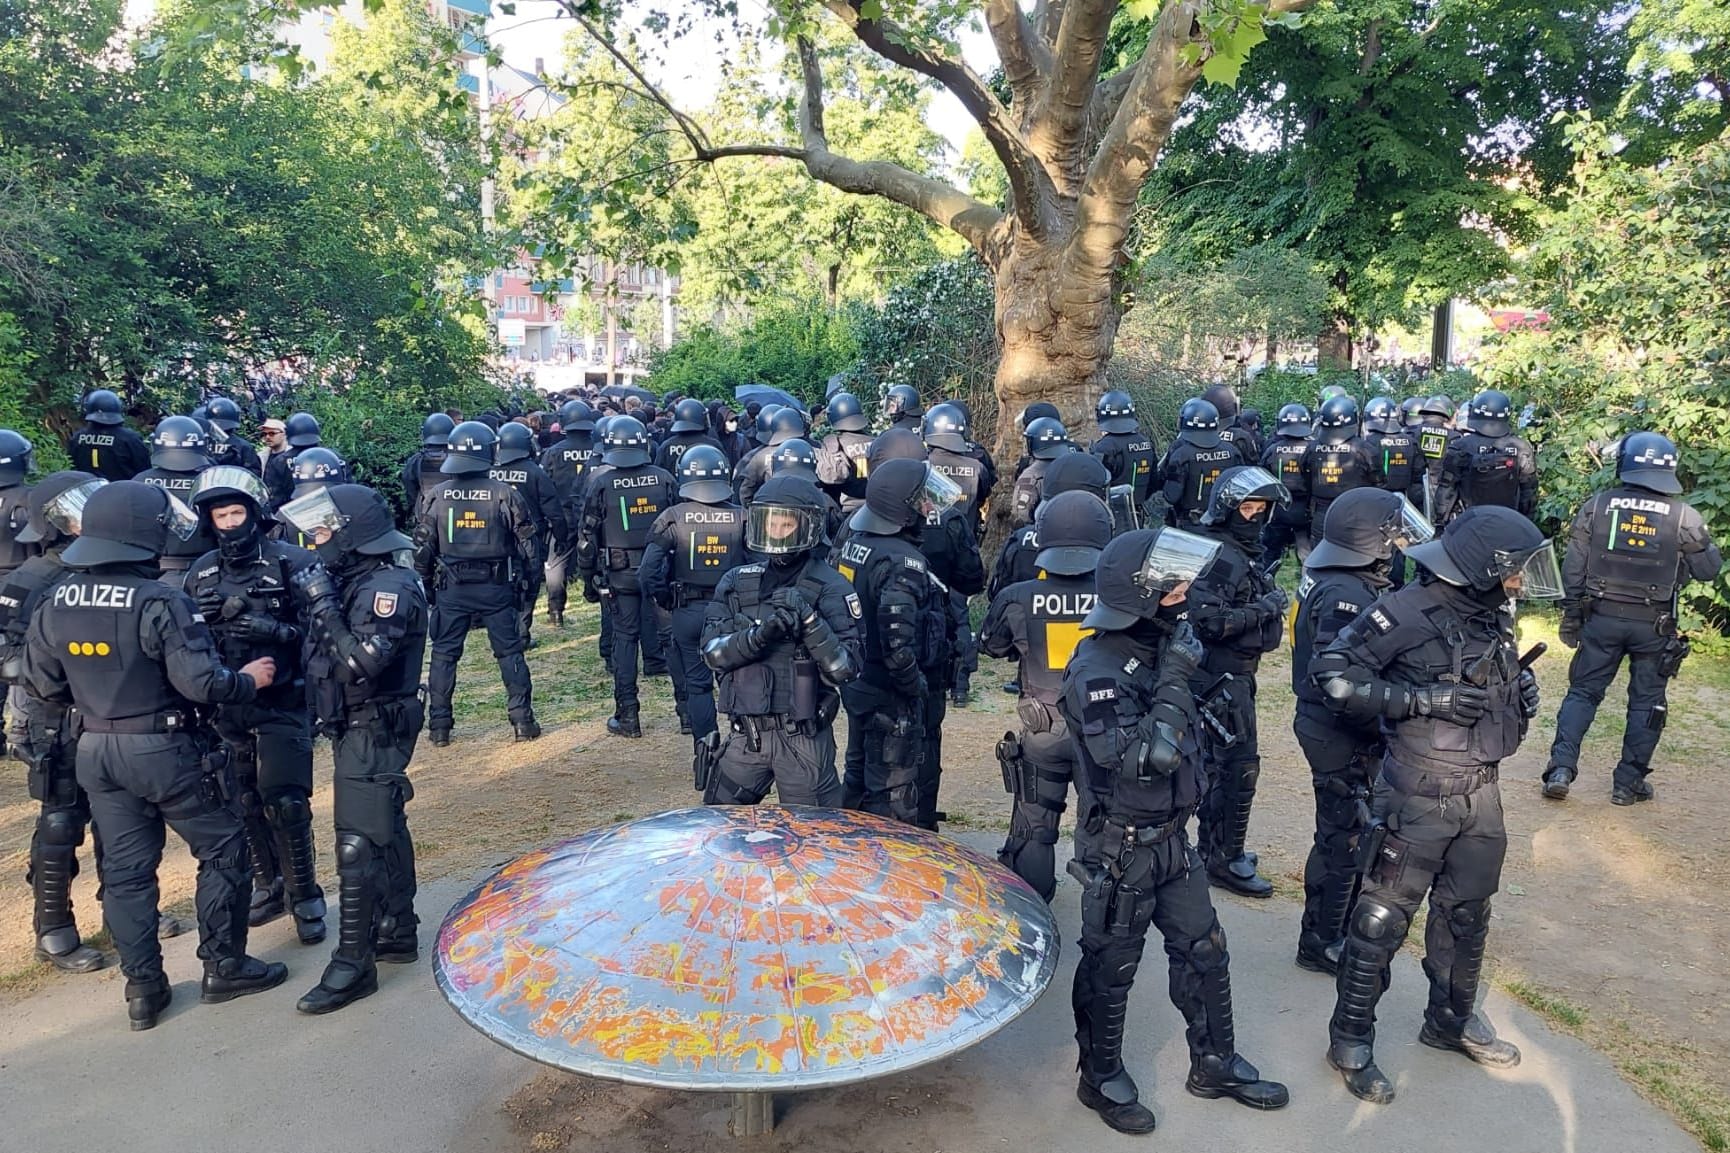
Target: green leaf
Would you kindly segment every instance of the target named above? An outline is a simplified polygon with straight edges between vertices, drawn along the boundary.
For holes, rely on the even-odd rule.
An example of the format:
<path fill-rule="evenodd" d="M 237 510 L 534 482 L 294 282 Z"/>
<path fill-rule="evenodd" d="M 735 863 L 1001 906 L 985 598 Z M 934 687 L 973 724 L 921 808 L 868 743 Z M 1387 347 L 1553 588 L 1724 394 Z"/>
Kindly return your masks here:
<path fill-rule="evenodd" d="M 1127 0 L 1122 8 L 1131 19 L 1145 21 L 1156 19 L 1163 5 L 1163 0 Z"/>
<path fill-rule="evenodd" d="M 1202 77 L 1211 83 L 1228 87 L 1234 87 L 1240 74 L 1244 61 L 1243 57 L 1216 52 L 1202 64 Z"/>

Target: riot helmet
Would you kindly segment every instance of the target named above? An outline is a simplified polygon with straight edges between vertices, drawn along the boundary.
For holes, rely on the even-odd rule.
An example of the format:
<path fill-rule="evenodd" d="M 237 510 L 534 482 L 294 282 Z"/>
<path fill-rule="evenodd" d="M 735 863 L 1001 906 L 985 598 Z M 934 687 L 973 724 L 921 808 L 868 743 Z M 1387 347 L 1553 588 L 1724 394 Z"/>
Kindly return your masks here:
<path fill-rule="evenodd" d="M 1039 417 L 1029 423 L 1024 435 L 1028 454 L 1037 460 L 1053 460 L 1072 451 L 1074 447 L 1063 423 L 1055 417 Z"/>
<path fill-rule="evenodd" d="M 1230 524 L 1232 516 L 1246 501 L 1260 501 L 1272 506 L 1284 506 L 1290 504 L 1290 495 L 1284 484 L 1266 470 L 1256 466 L 1235 466 L 1222 471 L 1211 491 L 1207 508 L 1199 522 L 1210 527 Z M 1255 523 L 1263 523 L 1262 516 L 1257 516 Z"/>
<path fill-rule="evenodd" d="M 645 465 L 650 462 L 650 438 L 642 422 L 633 417 L 620 415 L 609 419 L 602 435 L 603 462 L 616 468 L 625 468 Z"/>
<path fill-rule="evenodd" d="M 1498 390 L 1490 389 L 1478 393 L 1471 402 L 1466 414 L 1466 427 L 1472 431 L 1488 437 L 1502 437 L 1510 434 L 1512 425 L 1512 404 L 1507 394 Z"/>
<path fill-rule="evenodd" d="M 1294 439 L 1307 439 L 1312 429 L 1312 416 L 1308 408 L 1300 403 L 1290 403 L 1281 407 L 1276 417 L 1276 433 L 1279 437 Z"/>
<path fill-rule="evenodd" d="M 680 456 L 677 465 L 678 492 L 681 498 L 707 504 L 720 504 L 732 499 L 731 472 L 726 456 L 721 450 L 710 444 L 696 444 Z"/>
<path fill-rule="evenodd" d="M 100 486 L 90 493 L 82 508 L 81 534 L 66 549 L 61 558 L 68 567 L 84 569 L 111 564 L 148 562 L 160 557 L 170 537 L 180 541 L 189 540 L 198 528 L 196 514 L 164 488 L 136 481 L 122 481 Z"/>
<path fill-rule="evenodd" d="M 1438 537 L 1410 548 L 1406 554 L 1444 583 L 1467 589 L 1491 603 L 1499 603 L 1511 596 L 1520 600 L 1562 598 L 1564 591 L 1553 545 L 1526 516 L 1503 506 L 1478 504 L 1454 517 Z"/>
<path fill-rule="evenodd" d="M 1096 404 L 1096 420 L 1101 430 L 1106 433 L 1134 433 L 1138 427 L 1135 405 L 1129 394 L 1121 390 L 1110 390 L 1103 394 Z"/>
<path fill-rule="evenodd" d="M 1431 523 L 1402 495 L 1371 487 L 1362 487 L 1345 492 L 1333 501 L 1326 512 L 1323 540 L 1313 548 L 1306 562 L 1306 568 L 1362 568 L 1389 563 L 1396 549 L 1406 549 L 1432 539 L 1435 534 Z"/>
<path fill-rule="evenodd" d="M 1214 384 L 1204 391 L 1202 398 L 1214 406 L 1222 423 L 1229 424 L 1240 414 L 1240 403 L 1235 389 L 1228 384 Z"/>
<path fill-rule="evenodd" d="M 1440 418 L 1444 421 L 1451 421 L 1455 415 L 1455 403 L 1444 394 L 1437 393 L 1425 398 L 1420 402 L 1419 411 L 1423 416 Z"/>
<path fill-rule="evenodd" d="M 1223 546 L 1217 541 L 1175 528 L 1157 527 L 1126 532 L 1112 540 L 1102 552 L 1097 567 L 1095 606 L 1083 620 L 1083 627 L 1107 630 L 1124 630 L 1159 617 L 1162 599 L 1194 582 L 1210 568 Z"/>
<path fill-rule="evenodd" d="M 318 446 L 321 442 L 320 422 L 309 413 L 298 412 L 290 415 L 285 424 L 285 435 L 288 446 L 299 448 Z"/>
<path fill-rule="evenodd" d="M 776 410 L 771 422 L 769 446 L 774 447 L 796 438 L 804 438 L 808 431 L 808 424 L 805 414 L 798 409 L 787 405 Z"/>
<path fill-rule="evenodd" d="M 234 432 L 240 424 L 241 414 L 238 405 L 230 398 L 218 396 L 211 399 L 206 406 L 206 416 L 210 424 L 225 432 Z"/>
<path fill-rule="evenodd" d="M 86 421 L 97 424 L 108 425 L 118 425 L 124 423 L 123 406 L 117 394 L 108 389 L 99 389 L 91 392 L 84 398 L 84 414 Z"/>
<path fill-rule="evenodd" d="M 815 451 L 808 441 L 798 438 L 791 438 L 768 450 L 770 454 L 770 475 L 789 474 L 807 479 L 815 483 L 817 479 L 817 460 Z"/>
<path fill-rule="evenodd" d="M 91 474 L 75 471 L 59 471 L 45 477 L 32 487 L 26 499 L 28 522 L 17 531 L 15 539 L 22 544 L 40 544 L 45 548 L 51 548 L 63 537 L 71 538 L 79 535 L 83 509 L 90 494 L 108 482 Z"/>
<path fill-rule="evenodd" d="M 1356 400 L 1349 395 L 1343 393 L 1323 401 L 1318 414 L 1317 425 L 1318 439 L 1325 443 L 1335 444 L 1350 440 L 1359 433 L 1359 410 Z"/>
<path fill-rule="evenodd" d="M 923 441 L 918 434 L 907 428 L 892 428 L 881 433 L 867 446 L 865 457 L 868 474 L 875 472 L 883 462 L 894 459 L 907 459 L 924 462 L 927 458 L 928 452 Z"/>
<path fill-rule="evenodd" d="M 320 559 L 338 573 L 354 566 L 359 558 L 400 554 L 413 547 L 412 541 L 396 529 L 390 507 L 381 495 L 367 486 L 345 483 L 333 485 L 284 504 L 279 511 L 280 516 L 304 536 L 313 540 Z M 322 542 L 318 540 L 321 533 L 328 533 Z"/>
<path fill-rule="evenodd" d="M 827 513 L 826 499 L 813 482 L 797 475 L 783 474 L 771 477 L 759 487 L 747 512 L 746 545 L 750 550 L 769 559 L 771 563 L 785 564 L 823 543 Z"/>
<path fill-rule="evenodd" d="M 1179 415 L 1179 428 L 1181 437 L 1196 446 L 1205 449 L 1217 448 L 1219 443 L 1220 414 L 1215 405 L 1200 397 L 1188 399 L 1182 406 Z"/>
<path fill-rule="evenodd" d="M 757 443 L 766 446 L 771 443 L 774 432 L 774 417 L 782 406 L 774 403 L 761 405 L 756 415 L 754 430 L 754 436 Z"/>
<path fill-rule="evenodd" d="M 925 413 L 922 424 L 921 435 L 927 447 L 940 448 L 957 453 L 967 453 L 970 447 L 968 436 L 969 430 L 967 418 L 959 405 L 946 402 L 934 406 Z"/>
<path fill-rule="evenodd" d="M 521 423 L 511 421 L 503 424 L 498 431 L 495 455 L 495 463 L 500 465 L 520 461 L 534 456 L 535 442 L 533 431 Z"/>
<path fill-rule="evenodd" d="M 1040 500 L 1046 501 L 1063 492 L 1078 491 L 1089 493 L 1102 501 L 1106 501 L 1110 482 L 1110 471 L 1102 460 L 1090 453 L 1069 452 L 1052 461 L 1041 479 Z"/>
<path fill-rule="evenodd" d="M 440 467 L 441 473 L 461 475 L 487 472 L 495 463 L 497 435 L 489 426 L 479 421 L 465 421 L 454 426 L 448 438 L 445 457 Z"/>
<path fill-rule="evenodd" d="M 853 516 L 849 524 L 857 531 L 886 535 L 894 535 L 909 527 L 922 523 L 957 503 L 961 495 L 959 487 L 949 478 L 922 461 L 896 458 L 872 469 L 867 485 L 866 502 Z"/>
<path fill-rule="evenodd" d="M 912 385 L 898 384 L 889 388 L 885 396 L 884 411 L 890 422 L 906 417 L 922 417 L 925 411 L 919 392 Z"/>
<path fill-rule="evenodd" d="M 455 425 L 453 419 L 444 412 L 435 412 L 426 416 L 423 422 L 421 433 L 421 442 L 423 447 L 445 447 L 448 443 L 450 434 Z"/>
<path fill-rule="evenodd" d="M 700 399 L 686 398 L 678 401 L 673 409 L 673 418 L 670 428 L 670 432 L 704 432 L 708 426 L 708 410 Z"/>
<path fill-rule="evenodd" d="M 297 497 L 334 484 L 347 482 L 349 478 L 347 463 L 334 451 L 321 445 L 306 449 L 294 457 L 290 464 L 289 471 L 294 485 L 292 496 Z"/>
<path fill-rule="evenodd" d="M 12 486 L 22 483 L 34 465 L 33 445 L 27 438 L 10 429 L 0 429 L 0 486 Z"/>
<path fill-rule="evenodd" d="M 1034 562 L 1043 570 L 1061 575 L 1082 575 L 1092 572 L 1099 564 L 1100 553 L 1112 538 L 1113 522 L 1105 503 L 1087 492 L 1071 491 L 1058 494 L 1040 503 L 1035 520 L 1035 538 L 1040 547 Z"/>
<path fill-rule="evenodd" d="M 1054 404 L 1047 402 L 1035 402 L 1025 407 L 1017 416 L 1016 421 L 1017 434 L 1025 436 L 1028 427 L 1033 421 L 1043 417 L 1061 420 L 1061 414 Z"/>
<path fill-rule="evenodd" d="M 1400 403 L 1399 408 L 1400 418 L 1402 426 L 1408 428 L 1415 428 L 1422 425 L 1422 415 L 1423 397 L 1408 397 Z"/>
<path fill-rule="evenodd" d="M 1370 400 L 1363 410 L 1363 421 L 1365 429 L 1384 434 L 1396 433 L 1401 430 L 1403 423 L 1400 411 L 1391 398 L 1383 396 L 1378 396 Z"/>
<path fill-rule="evenodd" d="M 585 401 L 575 399 L 565 402 L 560 408 L 558 414 L 562 433 L 567 436 L 577 432 L 593 431 L 596 423 L 592 408 Z"/>
<path fill-rule="evenodd" d="M 192 472 L 205 468 L 211 463 L 208 451 L 209 441 L 205 431 L 196 420 L 188 416 L 169 416 L 159 422 L 152 434 L 150 442 L 150 457 L 152 466 L 165 471 Z"/>
<path fill-rule="evenodd" d="M 259 478 L 247 469 L 231 465 L 216 465 L 200 473 L 192 491 L 189 503 L 217 541 L 220 555 L 228 559 L 251 554 L 262 536 L 266 519 L 270 518 L 268 493 Z M 227 527 L 217 524 L 216 509 L 242 504 L 246 516 L 237 524 Z M 311 448 L 303 454 L 321 450 Z"/>
<path fill-rule="evenodd" d="M 826 407 L 826 416 L 828 424 L 838 431 L 862 432 L 868 430 L 869 422 L 857 397 L 850 392 L 843 391 L 837 393 L 830 398 Z"/>
<path fill-rule="evenodd" d="M 1641 431 L 1630 434 L 1621 440 L 1617 457 L 1617 475 L 1623 483 L 1667 495 L 1677 495 L 1683 491 L 1676 472 L 1679 459 L 1676 445 L 1668 438 L 1655 432 Z"/>

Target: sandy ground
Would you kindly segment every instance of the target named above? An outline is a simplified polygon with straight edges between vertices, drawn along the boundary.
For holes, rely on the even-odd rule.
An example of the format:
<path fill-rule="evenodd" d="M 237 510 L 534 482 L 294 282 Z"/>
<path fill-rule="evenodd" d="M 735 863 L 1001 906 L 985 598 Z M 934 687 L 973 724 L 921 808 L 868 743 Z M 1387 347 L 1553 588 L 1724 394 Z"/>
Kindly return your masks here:
<path fill-rule="evenodd" d="M 1573 798 L 1562 804 L 1543 800 L 1536 785 L 1565 679 L 1565 652 L 1551 652 L 1538 667 L 1546 693 L 1543 713 L 1522 751 L 1502 767 L 1510 848 L 1489 945 L 1500 981 L 1520 998 L 1606 1051 L 1636 1086 L 1693 1125 L 1710 1146 L 1730 1084 L 1730 913 L 1723 900 L 1730 867 L 1719 850 L 1728 806 L 1719 783 L 1724 756 L 1721 719 L 1730 707 L 1725 671 L 1697 657 L 1672 689 L 1672 721 L 1659 753 L 1656 802 L 1626 810 L 1609 804 L 1609 772 L 1620 744 L 1620 681 L 1590 738 Z M 594 651 L 593 618 L 585 614 L 561 632 L 538 625 L 541 645 L 529 654 L 545 737 L 531 744 L 511 744 L 498 679 L 481 636 L 474 637 L 459 680 L 457 739 L 445 750 L 423 744 L 411 769 L 417 795 L 409 810 L 424 879 L 463 873 L 502 862 L 525 848 L 593 826 L 692 802 L 688 739 L 677 735 L 665 679 L 646 681 L 643 740 L 626 742 L 604 733 L 611 692 Z M 1250 842 L 1285 898 L 1297 893 L 1312 811 L 1307 770 L 1290 733 L 1291 697 L 1284 653 L 1275 653 L 1263 671 L 1260 711 L 1264 767 Z M 1012 720 L 1001 667 L 987 664 L 976 679 L 974 706 L 951 712 L 944 727 L 946 772 L 942 805 L 956 830 L 998 834 L 1007 824 L 1008 807 L 992 749 Z M 0 996 L 17 997 L 69 979 L 30 962 L 29 894 L 23 876 L 35 808 L 25 795 L 22 766 L 10 762 L 0 786 Z M 189 915 L 194 872 L 191 856 L 172 838 L 162 872 L 163 903 Z M 91 869 L 75 890 L 87 934 L 98 926 Z M 328 748 L 320 744 L 315 808 L 326 821 L 330 810 Z M 286 921 L 256 930 L 256 939 L 276 947 L 293 935 Z M 328 835 L 321 827 L 321 875 L 334 882 Z M 1296 907 L 1285 911 L 1295 945 Z"/>

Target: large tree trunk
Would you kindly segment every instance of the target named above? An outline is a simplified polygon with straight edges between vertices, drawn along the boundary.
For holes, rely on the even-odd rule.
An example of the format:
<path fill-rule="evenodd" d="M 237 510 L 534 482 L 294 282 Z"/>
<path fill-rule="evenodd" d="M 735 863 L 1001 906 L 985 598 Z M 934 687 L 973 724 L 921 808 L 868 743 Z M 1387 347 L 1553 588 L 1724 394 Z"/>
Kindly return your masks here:
<path fill-rule="evenodd" d="M 1318 336 L 1318 368 L 1323 371 L 1351 369 L 1353 361 L 1353 343 L 1349 318 L 1340 313 L 1334 313 L 1325 318 L 1322 330 Z"/>
<path fill-rule="evenodd" d="M 1015 431 L 1015 418 L 1030 402 L 1045 401 L 1055 404 L 1073 438 L 1087 444 L 1096 400 L 1106 389 L 1106 370 L 1123 310 L 1115 293 L 1100 301 L 1091 301 L 1062 275 L 1062 250 L 1018 236 L 1000 257 L 994 270 L 996 293 L 995 319 L 1001 354 L 995 378 L 999 414 L 995 452 L 1008 465 L 1020 457 L 1023 446 Z"/>

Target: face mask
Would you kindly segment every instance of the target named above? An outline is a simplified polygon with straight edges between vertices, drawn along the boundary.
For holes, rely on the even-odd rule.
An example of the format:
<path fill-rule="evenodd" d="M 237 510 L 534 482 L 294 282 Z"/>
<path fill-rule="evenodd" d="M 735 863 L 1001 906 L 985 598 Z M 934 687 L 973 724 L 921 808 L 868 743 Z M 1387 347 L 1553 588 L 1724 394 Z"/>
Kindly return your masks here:
<path fill-rule="evenodd" d="M 258 522 L 251 514 L 241 526 L 228 529 L 214 529 L 218 541 L 219 553 L 223 558 L 231 559 L 244 556 L 252 551 L 258 535 Z"/>

